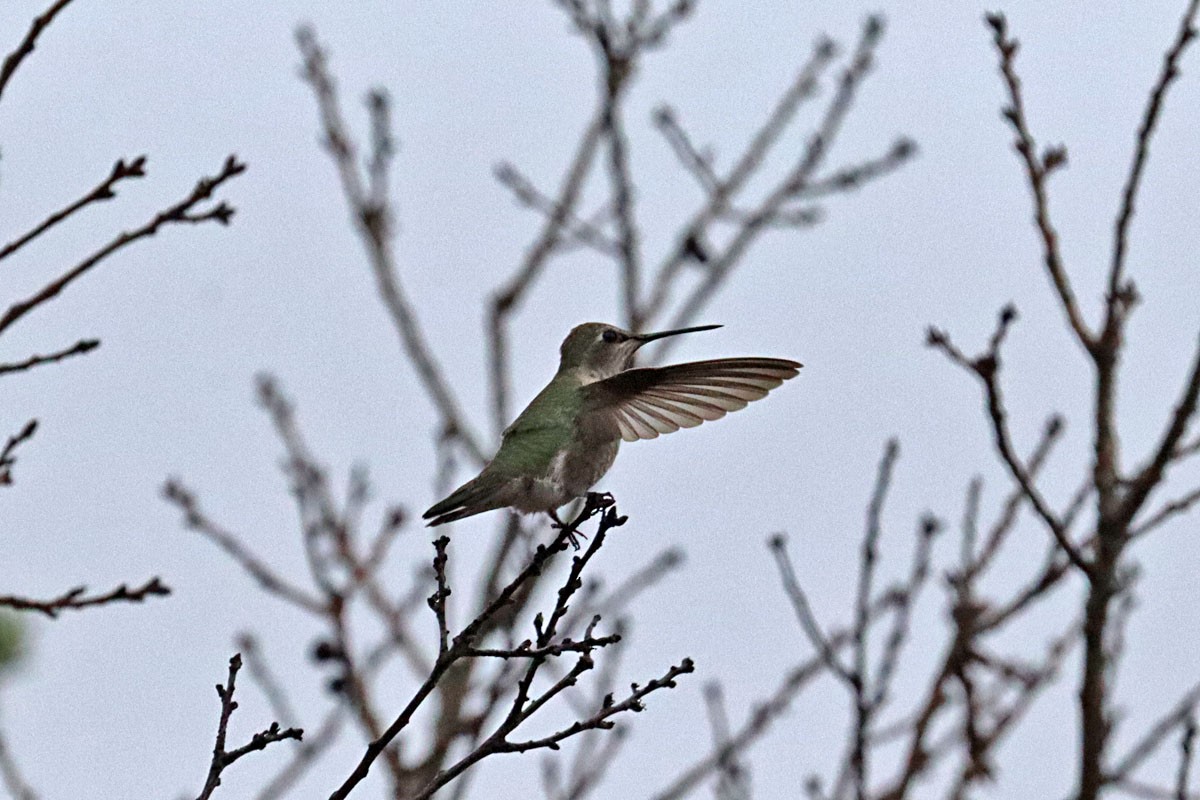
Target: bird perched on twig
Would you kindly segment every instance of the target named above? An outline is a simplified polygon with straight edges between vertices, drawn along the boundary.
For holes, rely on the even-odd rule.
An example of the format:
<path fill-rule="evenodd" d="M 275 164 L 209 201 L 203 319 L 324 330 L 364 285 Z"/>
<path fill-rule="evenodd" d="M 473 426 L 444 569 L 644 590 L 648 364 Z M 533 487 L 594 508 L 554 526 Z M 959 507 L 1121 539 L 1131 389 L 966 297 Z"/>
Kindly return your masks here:
<path fill-rule="evenodd" d="M 792 360 L 753 357 L 719 359 L 657 367 L 631 368 L 637 350 L 646 343 L 669 336 L 722 327 L 710 325 L 639 335 L 604 323 L 585 323 L 574 328 L 562 343 L 560 367 L 551 381 L 504 432 L 499 451 L 477 476 L 428 509 L 423 516 L 432 527 L 505 506 L 524 512 L 546 512 L 561 526 L 556 509 L 585 494 L 612 467 L 621 441 L 648 439 L 719 418 L 765 396 L 771 390 L 797 374 L 802 365 Z"/>

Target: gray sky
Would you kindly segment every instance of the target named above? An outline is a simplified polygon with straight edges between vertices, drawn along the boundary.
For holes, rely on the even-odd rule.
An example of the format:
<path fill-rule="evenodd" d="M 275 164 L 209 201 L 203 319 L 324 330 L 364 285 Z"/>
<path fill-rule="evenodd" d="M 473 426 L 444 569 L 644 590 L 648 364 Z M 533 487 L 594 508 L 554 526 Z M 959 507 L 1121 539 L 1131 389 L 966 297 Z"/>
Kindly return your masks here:
<path fill-rule="evenodd" d="M 235 151 L 251 168 L 221 193 L 239 209 L 232 228 L 173 229 L 120 255 L 6 334 L 2 361 L 97 336 L 104 345 L 89 357 L 4 380 L 0 436 L 36 415 L 43 428 L 20 452 L 16 486 L 0 493 L 0 588 L 42 597 L 82 582 L 99 589 L 160 575 L 176 592 L 169 600 L 32 621 L 33 655 L 4 688 L 3 727 L 31 782 L 47 797 L 174 797 L 203 783 L 218 708 L 214 694 L 239 630 L 255 630 L 312 723 L 325 700 L 303 654 L 314 633 L 306 620 L 259 592 L 225 556 L 186 531 L 157 494 L 166 475 L 183 476 L 212 514 L 285 571 L 299 569 L 302 555 L 268 420 L 252 404 L 253 374 L 271 370 L 294 399 L 314 450 L 341 477 L 353 462 L 369 464 L 379 496 L 418 512 L 432 502 L 434 416 L 385 319 L 326 156 L 317 148 L 314 103 L 298 75 L 292 27 L 309 19 L 330 51 L 350 117 L 362 132 L 361 93 L 377 83 L 392 92 L 400 149 L 395 177 L 402 276 L 431 341 L 478 429 L 487 430 L 482 311 L 491 291 L 510 274 L 539 223 L 492 180 L 493 164 L 509 159 L 546 188 L 556 184 L 592 105 L 592 57 L 550 3 L 273 2 L 157 3 L 77 0 L 47 32 L 0 104 L 0 219 L 6 240 L 98 181 L 117 157 L 148 153 L 150 177 L 4 264 L 5 306 L 120 228 L 137 224 Z M 686 549 L 687 565 L 642 599 L 623 671 L 640 681 L 691 655 L 699 668 L 678 690 L 650 698 L 603 796 L 641 797 L 705 750 L 707 737 L 700 686 L 720 678 L 736 719 L 808 650 L 786 606 L 764 542 L 770 531 L 788 530 L 799 572 L 823 621 L 845 619 L 866 498 L 885 439 L 903 443 L 883 546 L 893 570 L 905 567 L 916 517 L 926 509 L 957 523 L 970 476 L 986 477 L 985 516 L 1006 490 L 972 381 L 922 345 L 926 324 L 945 325 L 968 352 L 983 345 L 1000 305 L 1013 300 L 1023 313 L 1007 348 L 1006 390 L 1017 439 L 1028 450 L 1048 412 L 1068 413 L 1069 434 L 1047 470 L 1047 494 L 1064 501 L 1087 465 L 1087 370 L 1046 288 L 1022 175 L 997 110 L 1004 99 L 980 5 L 960 2 L 825 2 L 706 0 L 667 49 L 646 59 L 628 110 L 650 264 L 656 262 L 699 195 L 649 122 L 651 109 L 669 99 L 690 132 L 728 165 L 823 31 L 847 44 L 869 10 L 887 14 L 889 36 L 833 155 L 835 162 L 878 155 L 903 133 L 919 142 L 921 156 L 895 176 L 827 204 L 828 222 L 810 232 L 767 235 L 701 319 L 727 327 L 681 341 L 673 359 L 766 354 L 804 361 L 804 373 L 759 405 L 698 431 L 626 447 L 604 483 L 632 520 L 602 552 L 604 574 L 617 579 L 669 544 Z M 1114 213 L 1139 114 L 1183 2 L 1006 2 L 1035 135 L 1070 146 L 1070 167 L 1052 179 L 1053 208 L 1083 307 L 1096 320 Z M 1200 68 L 1192 52 L 1169 100 L 1137 213 L 1129 267 L 1141 291 L 1120 398 L 1126 458 L 1136 462 L 1165 422 L 1200 326 L 1196 271 Z M 1118 692 L 1126 715 L 1116 750 L 1200 675 L 1194 568 L 1199 552 L 1190 518 L 1138 545 L 1145 572 Z M 587 255 L 560 260 L 521 313 L 514 333 L 516 403 L 526 402 L 554 372 L 560 338 L 581 320 L 617 320 L 618 296 L 609 265 Z M 830 772 L 842 734 L 842 691 L 829 681 L 807 694 L 751 757 L 757 797 L 785 797 L 809 771 Z M 1001 750 L 1002 796 L 1057 796 L 1073 781 L 1075 659 L 1066 678 Z M 538 794 L 536 760 L 498 759 L 482 768 L 492 798 Z M 902 691 L 917 689 L 941 638 L 940 597 L 931 592 Z M 231 767 L 219 796 L 246 797 L 283 757 L 281 746 Z M 330 753 L 301 796 L 319 796 L 348 772 L 358 744 Z M 464 565 L 484 553 L 494 518 L 457 526 L 453 554 Z M 0 9 L 4 51 L 14 45 L 42 4 L 23 0 Z M 1026 576 L 1043 555 L 1046 533 L 1027 519 L 1016 535 L 1029 558 L 1007 566 Z M 266 707 L 246 683 L 234 727 L 238 739 L 268 720 Z M 397 552 L 397 576 L 431 553 L 415 526 Z M 1046 615 L 1048 624 L 1075 614 L 1076 583 Z M 946 537 L 938 552 L 947 565 L 955 545 Z M 1047 627 L 1030 626 L 1031 651 Z"/>

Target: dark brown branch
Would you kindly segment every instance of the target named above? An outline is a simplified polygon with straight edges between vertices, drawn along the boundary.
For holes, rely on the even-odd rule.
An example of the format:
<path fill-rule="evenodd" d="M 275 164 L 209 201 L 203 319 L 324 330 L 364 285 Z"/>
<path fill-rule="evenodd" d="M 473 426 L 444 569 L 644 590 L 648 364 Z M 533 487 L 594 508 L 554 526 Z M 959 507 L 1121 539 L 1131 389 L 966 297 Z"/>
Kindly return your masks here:
<path fill-rule="evenodd" d="M 560 530 L 549 546 L 539 546 L 527 564 L 515 578 L 507 584 L 487 606 L 451 640 L 445 653 L 438 658 L 428 676 L 393 722 L 369 744 L 365 753 L 347 779 L 330 795 L 330 800 L 343 800 L 367 775 L 372 765 L 389 747 L 393 741 L 409 724 L 417 711 L 438 687 L 443 678 L 458 661 L 467 656 L 479 636 L 485 632 L 494 617 L 510 605 L 531 580 L 539 576 L 557 553 L 563 551 L 583 523 L 600 514 L 600 523 L 593 540 L 602 539 L 608 529 L 624 524 L 625 518 L 617 515 L 610 499 L 590 493 L 583 508 L 577 517 Z M 444 785 L 450 779 L 439 781 L 436 786 Z M 467 765 L 454 774 L 459 774 Z"/>
<path fill-rule="evenodd" d="M 1047 178 L 1054 169 L 1065 164 L 1065 148 L 1053 148 L 1044 155 L 1038 155 L 1037 146 L 1029 129 L 1021 89 L 1020 80 L 1015 71 L 1015 58 L 1019 43 L 1008 36 L 1007 21 L 1002 13 L 986 14 L 986 20 L 993 33 L 993 41 L 1000 57 L 1000 71 L 1009 94 L 1009 106 L 1002 112 L 1015 134 L 1014 146 L 1022 160 L 1034 202 L 1034 220 L 1041 237 L 1045 266 L 1071 328 L 1082 346 L 1090 351 L 1095 343 L 1095 338 L 1083 317 L 1063 262 L 1057 234 L 1050 217 L 1046 185 Z"/>
<path fill-rule="evenodd" d="M 74 356 L 89 353 L 100 345 L 100 341 L 95 339 L 82 339 L 71 346 L 45 355 L 33 355 L 21 362 L 7 363 L 0 363 L 0 375 L 16 372 L 26 371 L 45 364 L 55 363 Z"/>
<path fill-rule="evenodd" d="M 1137 538 L 1157 528 L 1177 515 L 1185 513 L 1200 501 L 1200 489 L 1193 489 L 1188 493 L 1165 504 L 1142 522 L 1130 527 L 1128 535 L 1132 538 Z"/>
<path fill-rule="evenodd" d="M 1176 38 L 1164 56 L 1162 69 L 1150 93 L 1138 131 L 1132 160 L 1121 195 L 1121 205 L 1114 224 L 1112 259 L 1109 271 L 1106 326 L 1119 324 L 1121 300 L 1127 293 L 1123 285 L 1129 230 L 1135 211 L 1136 200 L 1149 154 L 1149 147 L 1162 111 L 1164 99 L 1170 86 L 1179 76 L 1179 63 L 1185 50 L 1196 36 L 1194 24 L 1200 2 L 1191 0 L 1181 18 Z"/>
<path fill-rule="evenodd" d="M 435 592 L 428 598 L 428 604 L 435 614 L 438 626 L 439 636 L 439 644 L 438 659 L 444 659 L 449 649 L 449 633 L 447 623 L 446 601 L 451 592 L 446 579 L 447 549 L 450 541 L 448 536 L 441 536 L 434 542 L 435 550 L 433 565 L 436 582 Z"/>
<path fill-rule="evenodd" d="M 345 707 L 339 705 L 330 710 L 314 733 L 310 733 L 296 745 L 291 759 L 267 784 L 256 796 L 256 800 L 280 800 L 289 794 L 295 785 L 337 739 L 341 732 L 346 716 Z"/>
<path fill-rule="evenodd" d="M 53 619 L 65 610 L 75 610 L 118 603 L 140 603 L 152 596 L 166 596 L 171 594 L 171 589 L 161 582 L 158 577 L 154 577 L 144 584 L 131 589 L 126 584 L 122 584 L 115 589 L 103 594 L 87 596 L 85 586 L 78 586 L 53 599 L 41 601 L 9 595 L 0 596 L 0 606 L 25 611 L 37 611 Z"/>
<path fill-rule="evenodd" d="M 211 762 L 206 780 L 197 800 L 208 800 L 221 783 L 223 771 L 232 764 L 249 753 L 262 750 L 272 743 L 289 739 L 302 740 L 303 731 L 297 728 L 281 729 L 277 721 L 261 732 L 254 734 L 248 743 L 231 751 L 226 751 L 227 730 L 230 719 L 238 704 L 233 698 L 237 673 L 242 665 L 240 654 L 235 654 L 230 660 L 228 677 L 225 686 L 218 684 L 216 689 L 221 702 L 221 710 Z"/>
<path fill-rule="evenodd" d="M 4 447 L 0 452 L 0 486 L 7 486 L 13 483 L 11 469 L 16 462 L 15 451 L 20 445 L 32 438 L 38 427 L 38 420 L 30 419 L 18 433 L 9 436 Z"/>
<path fill-rule="evenodd" d="M 1014 449 L 1008 427 L 1007 416 L 999 383 L 1000 359 L 999 349 L 1010 325 L 1016 318 L 1015 308 L 1007 305 L 999 314 L 997 327 L 992 337 L 988 351 L 974 359 L 969 359 L 955 347 L 946 332 L 931 327 L 928 332 L 927 345 L 942 350 L 950 360 L 977 376 L 985 390 L 985 400 L 996 448 L 1009 471 L 1070 561 L 1085 574 L 1090 574 L 1091 568 L 1077 548 L 1070 540 L 1064 525 L 1043 497 Z"/>
<path fill-rule="evenodd" d="M 966 566 L 968 572 L 979 573 L 988 567 L 1008 536 L 1015 526 L 1018 512 L 1028 498 L 1019 484 L 1005 502 L 1002 512 L 991 528 L 979 553 L 972 556 L 970 564 Z M 1056 414 L 1049 417 L 1044 425 L 1042 438 L 1035 447 L 1027 462 L 1027 471 L 1031 481 L 1036 480 L 1041 468 L 1055 445 L 1060 441 L 1065 425 L 1061 416 Z M 1070 527 L 1069 512 L 1059 517 L 1065 527 Z"/>
<path fill-rule="evenodd" d="M 1193 357 L 1193 363 L 1181 397 L 1151 459 L 1130 482 L 1120 508 L 1120 517 L 1126 525 L 1144 504 L 1149 495 L 1161 482 L 1167 468 L 1197 410 L 1198 401 L 1200 397 L 1200 345 Z"/>
<path fill-rule="evenodd" d="M 195 211 L 197 206 L 210 198 L 222 184 L 245 171 L 246 166 L 231 155 L 226 159 L 218 175 L 201 179 L 184 199 L 158 213 L 149 221 L 137 228 L 120 234 L 69 270 L 26 299 L 13 304 L 0 317 L 0 333 L 39 306 L 54 298 L 70 284 L 114 253 L 141 239 L 153 236 L 164 226 L 186 223 L 197 224 L 213 221 L 227 225 L 234 214 L 234 209 L 222 201 L 206 211 Z"/>
<path fill-rule="evenodd" d="M 70 217 L 90 204 L 107 200 L 116 196 L 115 189 L 116 184 L 125 179 L 145 177 L 146 156 L 141 155 L 128 162 L 120 158 L 114 165 L 108 176 L 99 184 L 82 197 L 60 210 L 52 214 L 41 223 L 0 249 L 0 261 L 9 256 L 31 241 L 42 235 L 54 226 Z"/>
<path fill-rule="evenodd" d="M 671 667 L 662 677 L 651 680 L 644 687 L 633 683 L 629 696 L 618 702 L 613 702 L 611 697 L 588 719 L 578 721 L 550 735 L 537 739 L 512 742 L 503 737 L 490 739 L 461 761 L 449 769 L 439 774 L 433 783 L 415 796 L 413 800 L 428 800 L 438 789 L 486 756 L 501 753 L 521 753 L 544 748 L 556 750 L 564 740 L 590 730 L 609 730 L 614 724 L 611 717 L 624 712 L 640 712 L 645 709 L 644 701 L 647 696 L 661 689 L 676 688 L 676 678 L 694 671 L 694 666 L 690 659 L 685 659 L 677 665 Z M 578 676 L 571 673 L 564 681 Z"/>
<path fill-rule="evenodd" d="M 15 50 L 8 54 L 0 68 L 0 97 L 4 91 L 16 70 L 25 58 L 32 53 L 35 48 L 38 38 L 60 12 L 69 4 L 72 0 L 56 0 L 47 10 L 33 20 L 30 27 L 25 36 Z"/>

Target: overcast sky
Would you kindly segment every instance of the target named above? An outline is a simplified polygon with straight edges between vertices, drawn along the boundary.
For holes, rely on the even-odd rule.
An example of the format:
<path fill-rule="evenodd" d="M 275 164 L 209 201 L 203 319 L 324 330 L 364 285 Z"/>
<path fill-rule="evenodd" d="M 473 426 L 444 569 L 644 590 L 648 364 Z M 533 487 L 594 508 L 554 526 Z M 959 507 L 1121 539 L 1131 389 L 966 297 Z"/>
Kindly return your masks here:
<path fill-rule="evenodd" d="M 354 462 L 368 464 L 380 497 L 419 512 L 433 501 L 435 417 L 382 312 L 328 160 L 317 144 L 315 105 L 298 75 L 293 27 L 310 20 L 327 46 L 356 130 L 363 131 L 362 93 L 380 84 L 393 96 L 400 149 L 394 178 L 401 274 L 434 349 L 478 430 L 488 430 L 483 313 L 491 291 L 511 273 L 540 222 L 494 182 L 493 165 L 509 159 L 545 188 L 556 185 L 593 104 L 593 58 L 551 3 L 75 1 L 44 35 L 0 103 L 0 239 L 7 240 L 98 181 L 117 157 L 149 154 L 149 178 L 2 265 L 4 307 L 120 229 L 136 225 L 236 152 L 251 168 L 221 192 L 239 210 L 231 228 L 172 229 L 121 254 L 4 335 L 1 362 L 97 336 L 104 345 L 90 356 L 2 380 L 0 437 L 38 416 L 39 435 L 20 450 L 15 486 L 0 493 L 0 590 L 45 597 L 82 582 L 99 589 L 160 575 L 176 592 L 162 601 L 31 621 L 32 651 L 21 673 L 3 685 L 3 728 L 30 782 L 46 797 L 171 798 L 199 790 L 208 764 L 221 681 L 238 630 L 256 631 L 313 725 L 325 700 L 304 653 L 315 632 L 304 618 L 264 595 L 212 545 L 186 532 L 157 492 L 168 474 L 193 485 L 212 514 L 285 571 L 301 568 L 302 552 L 270 425 L 253 403 L 253 375 L 271 370 L 293 398 L 315 452 L 341 478 Z M 969 352 L 984 344 L 999 307 L 1013 300 L 1023 314 L 1010 339 L 1005 383 L 1016 437 L 1025 451 L 1052 410 L 1068 414 L 1068 436 L 1047 470 L 1046 494 L 1064 502 L 1087 466 L 1088 370 L 1047 290 L 1021 172 L 998 112 L 1004 98 L 980 4 L 965 2 L 706 1 L 663 51 L 646 58 L 627 111 L 650 264 L 660 258 L 699 195 L 649 121 L 654 106 L 670 100 L 690 132 L 727 166 L 824 32 L 848 45 L 868 11 L 887 15 L 888 37 L 832 156 L 835 163 L 879 155 L 901 134 L 917 141 L 921 155 L 897 174 L 826 205 L 827 221 L 811 231 L 770 233 L 699 320 L 726 326 L 679 342 L 673 360 L 756 354 L 799 359 L 804 372 L 760 404 L 702 429 L 626 447 L 604 482 L 631 521 L 602 552 L 604 574 L 616 580 L 668 545 L 685 549 L 687 564 L 640 601 L 622 674 L 643 681 L 688 655 L 699 670 L 640 714 L 603 797 L 642 797 L 706 749 L 702 683 L 722 680 L 736 721 L 808 650 L 782 595 L 764 540 L 784 529 L 818 614 L 829 625 L 846 618 L 866 500 L 884 441 L 897 435 L 902 449 L 884 535 L 885 568 L 904 569 L 916 520 L 925 509 L 957 523 L 970 477 L 985 476 L 985 516 L 1009 488 L 992 452 L 976 384 L 922 345 L 927 324 L 946 326 Z M 1118 194 L 1141 108 L 1184 5 L 1182 0 L 1004 3 L 1017 37 L 1031 123 L 1043 142 L 1069 144 L 1070 166 L 1052 180 L 1054 210 L 1081 301 L 1095 321 Z M 1121 433 L 1130 462 L 1146 452 L 1171 407 L 1200 326 L 1197 292 L 1200 66 L 1191 52 L 1168 103 L 1138 211 L 1129 266 L 1145 301 L 1134 319 L 1121 394 Z M 1126 714 L 1117 749 L 1200 676 L 1195 523 L 1188 518 L 1137 546 L 1144 570 L 1118 699 Z M 579 321 L 618 319 L 619 298 L 611 267 L 593 255 L 560 260 L 515 322 L 516 402 L 529 400 L 556 369 L 558 341 Z M 758 798 L 791 797 L 804 774 L 831 771 L 843 733 L 841 689 L 827 681 L 810 692 L 750 757 Z M 1073 782 L 1075 657 L 1067 675 L 1001 752 L 1002 797 L 1058 797 Z M 498 759 L 483 766 L 489 797 L 506 800 L 539 794 L 536 759 Z M 940 590 L 931 592 L 902 692 L 915 690 L 941 640 Z M 218 796 L 247 797 L 283 758 L 284 744 L 232 767 Z M 453 552 L 464 564 L 484 553 L 497 521 L 486 517 L 456 527 Z M 299 796 L 324 796 L 361 751 L 358 743 L 331 753 Z M 13 47 L 43 3 L 20 0 L 0 8 L 0 50 Z M 1026 576 L 1043 555 L 1047 533 L 1025 519 L 1009 574 Z M 246 683 L 235 727 L 241 739 L 271 713 Z M 416 526 L 397 553 L 399 576 L 432 552 Z M 1078 583 L 1047 614 L 1061 624 L 1077 611 Z M 956 545 L 944 539 L 938 557 L 949 565 Z"/>

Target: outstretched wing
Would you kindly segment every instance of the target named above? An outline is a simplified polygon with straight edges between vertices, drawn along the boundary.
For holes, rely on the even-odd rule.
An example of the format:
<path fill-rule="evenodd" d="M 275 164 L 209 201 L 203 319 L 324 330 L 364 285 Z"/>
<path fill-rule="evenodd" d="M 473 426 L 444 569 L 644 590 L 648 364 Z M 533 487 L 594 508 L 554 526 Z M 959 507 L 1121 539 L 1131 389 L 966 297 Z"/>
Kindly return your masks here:
<path fill-rule="evenodd" d="M 688 363 L 656 368 L 632 369 L 586 386 L 583 412 L 585 424 L 594 430 L 629 441 L 648 439 L 723 417 L 726 413 L 743 408 L 750 402 L 761 398 L 784 381 L 797 375 L 802 365 L 794 361 L 770 358 L 731 358 Z"/>

